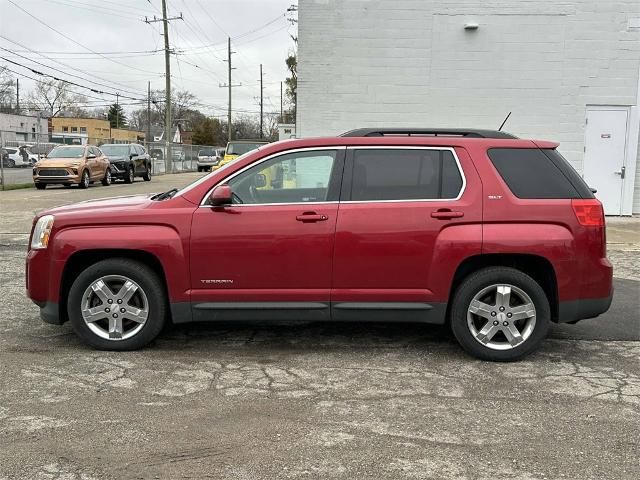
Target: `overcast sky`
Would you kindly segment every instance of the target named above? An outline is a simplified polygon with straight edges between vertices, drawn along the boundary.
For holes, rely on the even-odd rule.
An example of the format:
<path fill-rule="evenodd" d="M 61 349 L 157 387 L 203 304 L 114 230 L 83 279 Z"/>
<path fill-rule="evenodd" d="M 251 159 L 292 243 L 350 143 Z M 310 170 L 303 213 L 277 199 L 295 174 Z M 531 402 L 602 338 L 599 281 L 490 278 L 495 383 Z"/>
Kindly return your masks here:
<path fill-rule="evenodd" d="M 0 36 L 0 47 L 13 51 L 0 50 L 0 55 L 38 70 L 105 91 L 117 92 L 139 98 L 146 98 L 147 81 L 151 81 L 151 89 L 164 89 L 164 52 L 146 53 L 163 48 L 162 22 L 146 24 L 143 18 L 161 17 L 161 0 L 12 0 L 0 0 Z M 170 47 L 180 53 L 171 59 L 172 88 L 193 92 L 204 105 L 200 109 L 209 115 L 226 116 L 227 90 L 217 86 L 227 81 L 226 44 L 228 35 L 232 37 L 233 63 L 233 83 L 243 83 L 233 93 L 233 110 L 258 111 L 259 85 L 259 63 L 263 64 L 264 79 L 265 111 L 280 111 L 280 83 L 286 76 L 285 58 L 294 45 L 290 35 L 296 31 L 287 20 L 286 9 L 297 0 L 167 0 L 169 16 L 183 15 L 184 19 L 170 22 Z M 106 100 L 90 99 L 96 104 L 106 104 L 113 101 L 115 97 L 99 95 L 74 87 L 74 89 Z M 0 59 L 0 64 L 29 76 L 38 77 L 29 71 Z M 23 99 L 35 82 L 23 77 L 20 82 Z M 23 57 L 57 68 L 65 73 L 56 72 Z M 64 34 L 68 39 L 34 19 L 29 14 Z M 120 99 L 127 110 L 139 107 L 126 105 L 133 100 Z M 103 57 L 89 51 L 105 52 Z M 101 83 L 112 88 L 107 88 L 96 84 Z M 81 80 L 69 74 L 80 75 Z M 31 49 L 46 56 L 39 56 Z"/>

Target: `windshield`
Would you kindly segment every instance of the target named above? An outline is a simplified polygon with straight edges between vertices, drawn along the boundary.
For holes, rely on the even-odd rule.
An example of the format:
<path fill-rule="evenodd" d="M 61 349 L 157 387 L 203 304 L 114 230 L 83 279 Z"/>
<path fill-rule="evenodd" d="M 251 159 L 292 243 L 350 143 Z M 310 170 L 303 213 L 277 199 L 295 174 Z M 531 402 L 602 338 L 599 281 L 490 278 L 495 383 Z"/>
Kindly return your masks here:
<path fill-rule="evenodd" d="M 244 142 L 240 143 L 230 142 L 227 147 L 226 154 L 233 155 L 242 155 L 250 151 L 258 148 L 265 143 L 248 143 Z"/>
<path fill-rule="evenodd" d="M 129 155 L 129 145 L 102 145 L 100 148 L 105 155 L 110 156 L 125 156 Z"/>
<path fill-rule="evenodd" d="M 62 146 L 56 147 L 47 155 L 47 158 L 80 158 L 84 156 L 85 147 L 81 146 Z"/>
<path fill-rule="evenodd" d="M 210 148 L 211 149 L 203 149 L 199 150 L 198 155 L 199 156 L 215 156 L 215 152 L 214 149 Z"/>

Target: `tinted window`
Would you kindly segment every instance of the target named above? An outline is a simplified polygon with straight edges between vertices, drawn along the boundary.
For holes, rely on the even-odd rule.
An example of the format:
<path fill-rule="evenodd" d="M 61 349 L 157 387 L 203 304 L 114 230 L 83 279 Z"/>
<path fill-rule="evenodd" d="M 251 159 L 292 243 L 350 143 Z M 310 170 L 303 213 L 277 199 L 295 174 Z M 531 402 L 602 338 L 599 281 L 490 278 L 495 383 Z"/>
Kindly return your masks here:
<path fill-rule="evenodd" d="M 355 201 L 429 199 L 453 199 L 459 195 L 463 183 L 462 178 L 453 154 L 447 150 L 415 149 L 355 149 L 353 160 L 354 164 L 351 199 Z"/>
<path fill-rule="evenodd" d="M 545 199 L 582 198 L 576 189 L 566 176 L 541 149 L 519 149 L 495 148 L 489 150 L 488 154 L 493 164 L 514 195 L 519 198 L 532 199 Z"/>
<path fill-rule="evenodd" d="M 240 174 L 229 182 L 234 194 L 234 203 L 249 204 L 323 202 L 327 201 L 333 168 L 336 157 L 336 151 L 318 151 L 300 152 L 282 155 L 262 163 Z"/>

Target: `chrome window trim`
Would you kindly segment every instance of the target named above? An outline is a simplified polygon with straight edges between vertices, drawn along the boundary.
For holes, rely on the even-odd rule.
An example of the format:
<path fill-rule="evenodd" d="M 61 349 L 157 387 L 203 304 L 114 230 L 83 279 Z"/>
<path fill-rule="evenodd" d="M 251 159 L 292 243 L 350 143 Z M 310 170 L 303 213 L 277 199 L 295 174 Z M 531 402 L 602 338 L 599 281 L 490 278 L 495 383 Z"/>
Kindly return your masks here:
<path fill-rule="evenodd" d="M 321 147 L 306 147 L 282 151 L 274 153 L 244 167 L 238 171 L 225 178 L 208 190 L 201 201 L 198 207 L 210 207 L 212 206 L 205 203 L 211 194 L 211 192 L 218 186 L 227 183 L 238 175 L 251 168 L 264 162 L 279 156 L 295 153 L 309 151 L 332 150 L 340 151 L 346 149 L 346 146 L 323 146 Z M 244 204 L 232 204 L 234 208 L 242 206 L 246 207 L 257 206 L 286 205 L 297 205 L 330 204 L 339 203 L 336 201 L 323 201 L 319 202 L 303 202 L 281 203 Z"/>
<path fill-rule="evenodd" d="M 450 202 L 460 200 L 466 189 L 467 182 L 465 174 L 454 147 L 414 146 L 396 146 L 374 145 L 368 145 L 366 146 L 349 146 L 349 150 L 371 149 L 382 150 L 425 150 L 448 151 L 452 153 L 462 179 L 462 185 L 458 194 L 455 198 L 427 199 L 405 199 L 383 200 L 359 200 L 339 201 L 343 204 L 357 204 L 380 203 L 397 203 L 420 202 Z"/>

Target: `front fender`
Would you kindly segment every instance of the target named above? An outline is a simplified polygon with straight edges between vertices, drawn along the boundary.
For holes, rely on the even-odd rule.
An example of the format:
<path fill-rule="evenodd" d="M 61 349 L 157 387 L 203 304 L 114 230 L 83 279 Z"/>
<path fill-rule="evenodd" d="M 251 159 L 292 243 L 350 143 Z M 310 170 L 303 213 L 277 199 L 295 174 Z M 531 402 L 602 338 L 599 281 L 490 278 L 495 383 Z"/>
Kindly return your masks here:
<path fill-rule="evenodd" d="M 188 255 L 178 232 L 173 228 L 163 225 L 120 225 L 118 226 L 87 226 L 67 228 L 57 232 L 53 238 L 51 258 L 55 259 L 52 266 L 49 287 L 49 299 L 58 299 L 59 295 L 62 276 L 65 266 L 71 257 L 78 252 L 94 250 L 121 250 L 142 251 L 152 255 L 157 258 L 164 271 L 170 302 L 182 302 L 189 301 L 189 280 Z"/>

